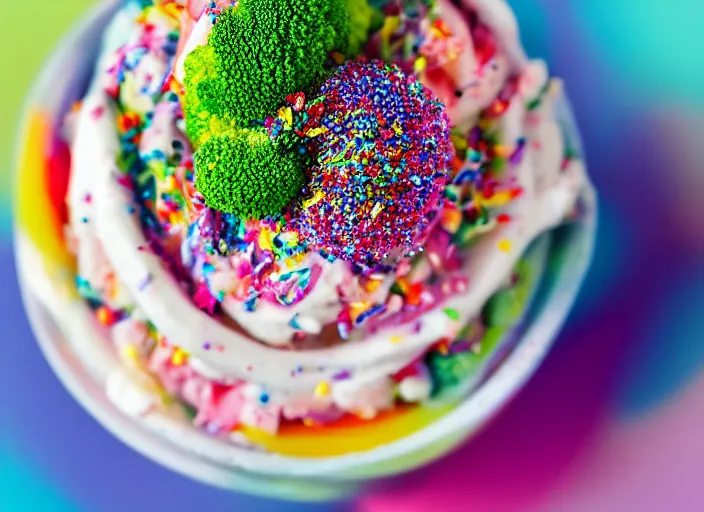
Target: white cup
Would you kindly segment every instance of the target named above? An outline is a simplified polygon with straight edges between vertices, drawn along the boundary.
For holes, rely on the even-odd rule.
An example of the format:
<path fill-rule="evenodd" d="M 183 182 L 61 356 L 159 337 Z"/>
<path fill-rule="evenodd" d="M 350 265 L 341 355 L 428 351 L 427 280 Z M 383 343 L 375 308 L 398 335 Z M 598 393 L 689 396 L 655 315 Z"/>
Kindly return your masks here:
<path fill-rule="evenodd" d="M 538 243 L 545 249 L 545 268 L 531 305 L 513 336 L 517 338 L 513 348 L 497 367 L 486 367 L 490 371 L 473 391 L 453 410 L 419 431 L 368 451 L 318 459 L 285 456 L 248 449 L 211 437 L 192 426 L 185 418 L 166 412 L 144 418 L 128 416 L 115 407 L 105 394 L 105 378 L 120 365 L 86 306 L 66 293 L 72 278 L 66 271 L 48 270 L 39 251 L 19 224 L 16 228 L 16 246 L 20 283 L 26 308 L 39 343 L 47 359 L 63 383 L 78 401 L 106 428 L 131 447 L 161 464 L 190 477 L 227 489 L 295 500 L 327 500 L 351 494 L 375 479 L 401 473 L 420 466 L 450 451 L 482 427 L 520 389 L 546 355 L 577 294 L 591 259 L 596 229 L 596 198 L 590 186 L 581 197 L 582 213 L 578 220 L 542 236 Z M 81 99 L 90 79 L 104 29 L 119 2 L 114 0 L 100 4 L 67 35 L 48 62 L 28 99 L 28 108 L 41 110 L 50 120 L 59 121 L 75 101 Z M 558 110 L 561 123 L 573 146 L 579 146 L 578 134 L 566 101 Z"/>

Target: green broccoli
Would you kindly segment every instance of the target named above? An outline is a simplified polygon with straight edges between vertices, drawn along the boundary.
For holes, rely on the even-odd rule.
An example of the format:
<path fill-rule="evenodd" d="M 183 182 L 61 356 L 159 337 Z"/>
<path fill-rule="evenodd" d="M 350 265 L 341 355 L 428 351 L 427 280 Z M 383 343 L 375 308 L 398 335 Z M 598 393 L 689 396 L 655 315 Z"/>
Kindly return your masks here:
<path fill-rule="evenodd" d="M 261 120 L 275 111 L 287 95 L 307 90 L 325 76 L 330 52 L 336 51 L 346 52 L 349 41 L 350 23 L 346 0 L 240 0 L 239 5 L 221 12 L 212 30 L 206 48 L 190 53 L 185 62 L 186 120 L 196 145 L 202 140 L 204 131 L 209 129 L 209 117 L 216 116 L 216 124 L 233 125 L 239 128 L 249 127 L 254 120 Z"/>
<path fill-rule="evenodd" d="M 304 183 L 304 175 L 303 170 L 306 157 L 294 152 L 282 152 L 277 149 L 263 129 L 243 129 L 209 137 L 201 146 L 195 157 L 196 172 L 196 187 L 204 196 L 208 206 L 226 212 L 232 213 L 244 219 L 254 218 L 258 219 L 277 214 L 298 194 Z"/>
<path fill-rule="evenodd" d="M 308 91 L 326 76 L 332 51 L 347 54 L 350 43 L 361 47 L 361 32 L 368 29 L 364 11 L 356 16 L 362 28 L 355 28 L 356 36 L 351 36 L 348 2 L 363 3 L 367 0 L 240 0 L 237 6 L 220 13 L 205 46 L 198 47 L 186 57 L 183 106 L 187 133 L 197 151 L 195 157 L 196 187 L 204 196 L 208 206 L 246 218 L 260 218 L 278 213 L 300 191 L 304 181 L 304 168 L 307 158 L 297 153 L 295 141 L 280 140 L 275 145 L 263 130 L 254 127 L 284 103 L 286 96 L 301 91 Z"/>

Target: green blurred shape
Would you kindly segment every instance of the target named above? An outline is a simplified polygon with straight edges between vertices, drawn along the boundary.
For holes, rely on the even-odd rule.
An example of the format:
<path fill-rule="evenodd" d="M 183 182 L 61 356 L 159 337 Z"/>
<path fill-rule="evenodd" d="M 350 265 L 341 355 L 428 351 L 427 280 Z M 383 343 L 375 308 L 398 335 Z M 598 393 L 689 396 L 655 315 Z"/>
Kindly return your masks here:
<path fill-rule="evenodd" d="M 60 493 L 28 464 L 20 460 L 7 450 L 0 446 L 0 510 L 7 512 L 47 511 L 56 512 L 72 512 L 80 510 Z"/>
<path fill-rule="evenodd" d="M 79 17 L 95 4 L 95 0 L 34 0 L 30 1 L 0 0 L 0 46 L 2 50 L 3 78 L 0 82 L 0 191 L 2 202 L 0 206 L 0 230 L 5 232 L 11 187 L 12 158 L 14 154 L 16 135 L 21 108 L 24 103 L 24 98 L 41 66 L 61 37 Z"/>

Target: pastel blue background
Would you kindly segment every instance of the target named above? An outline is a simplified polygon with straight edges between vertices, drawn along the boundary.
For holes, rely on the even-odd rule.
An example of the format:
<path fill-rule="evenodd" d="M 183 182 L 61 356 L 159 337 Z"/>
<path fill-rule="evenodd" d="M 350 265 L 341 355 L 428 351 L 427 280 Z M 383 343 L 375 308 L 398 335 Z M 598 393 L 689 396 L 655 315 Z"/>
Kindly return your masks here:
<path fill-rule="evenodd" d="M 507 416 L 530 424 L 531 407 L 549 407 L 550 402 L 573 405 L 563 426 L 569 441 L 563 450 L 588 449 L 589 430 L 584 425 L 606 430 L 624 422 L 647 422 L 702 374 L 704 355 L 704 214 L 700 205 L 704 192 L 704 38 L 704 3 L 699 0 L 513 0 L 530 54 L 547 58 L 554 74 L 564 77 L 583 134 L 592 177 L 601 195 L 601 217 L 596 260 L 578 304 L 556 347 L 540 373 L 507 411 Z M 62 388 L 39 353 L 25 318 L 15 283 L 9 220 L 3 220 L 0 243 L 0 330 L 0 511 L 87 511 L 352 510 L 352 503 L 321 506 L 285 504 L 213 490 L 161 468 L 120 444 L 92 420 Z M 18 36 L 23 20 L 0 14 L 2 32 L 16 34 L 12 40 L 3 38 L 1 48 L 21 67 L 20 53 L 30 51 L 34 42 L 29 27 Z M 4 105 L 3 148 L 10 148 L 9 138 L 14 130 L 16 107 Z M 42 34 L 55 38 L 51 1 L 32 15 L 48 27 Z M 3 85 L 0 92 L 15 102 L 24 85 Z M 10 175 L 9 152 L 3 149 L 1 177 Z M 8 188 L 5 184 L 1 219 L 9 218 Z M 63 0 L 69 9 L 87 1 Z M 508 479 L 504 493 L 518 492 Z M 546 484 L 559 491 L 559 478 Z M 532 462 L 543 470 L 550 460 Z"/>

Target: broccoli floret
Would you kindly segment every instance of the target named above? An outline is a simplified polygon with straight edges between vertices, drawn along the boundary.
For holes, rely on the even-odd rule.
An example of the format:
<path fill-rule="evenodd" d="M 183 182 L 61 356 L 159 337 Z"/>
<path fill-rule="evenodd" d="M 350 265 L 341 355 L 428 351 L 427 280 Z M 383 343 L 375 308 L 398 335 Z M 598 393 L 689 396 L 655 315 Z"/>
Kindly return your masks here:
<path fill-rule="evenodd" d="M 187 123 L 197 145 L 212 116 L 217 118 L 217 123 L 232 124 L 240 128 L 247 128 L 253 120 L 260 120 L 273 113 L 287 95 L 307 90 L 324 77 L 330 53 L 336 51 L 346 52 L 349 41 L 349 16 L 346 0 L 240 0 L 239 5 L 221 12 L 209 37 L 206 49 L 193 52 L 187 57 L 185 67 L 186 107 Z"/>
<path fill-rule="evenodd" d="M 427 362 L 432 377 L 434 393 L 439 393 L 444 390 L 452 388 L 456 386 L 465 380 L 476 366 L 476 356 L 469 351 L 464 353 L 442 355 L 438 353 L 434 353 L 428 357 Z"/>
<path fill-rule="evenodd" d="M 274 145 L 264 130 L 256 129 L 243 129 L 209 137 L 202 145 L 196 154 L 195 163 L 198 170 L 196 174 L 196 187 L 203 195 L 208 206 L 225 212 L 232 213 L 244 219 L 259 219 L 277 214 L 297 195 L 304 183 L 304 175 L 303 170 L 305 157 L 294 152 L 281 152 Z"/>

